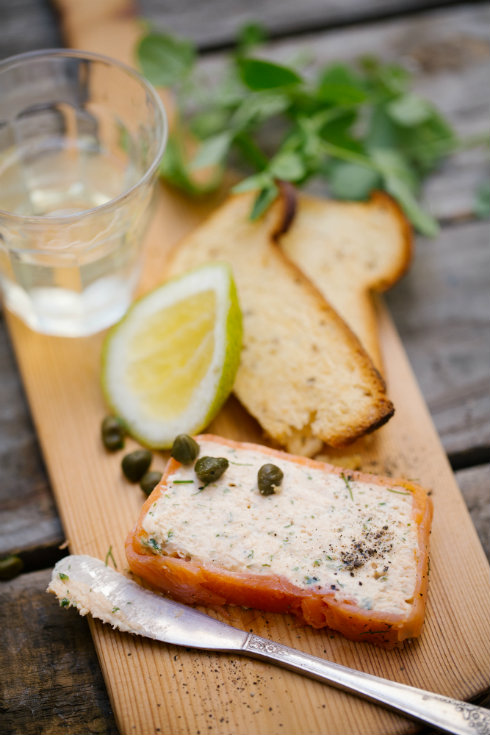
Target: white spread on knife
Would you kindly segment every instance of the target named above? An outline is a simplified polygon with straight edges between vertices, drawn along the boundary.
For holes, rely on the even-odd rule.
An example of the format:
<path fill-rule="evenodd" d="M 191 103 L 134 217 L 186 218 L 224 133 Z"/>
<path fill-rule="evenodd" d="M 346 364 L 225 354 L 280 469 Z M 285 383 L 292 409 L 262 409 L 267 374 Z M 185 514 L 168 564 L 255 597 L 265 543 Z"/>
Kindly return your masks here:
<path fill-rule="evenodd" d="M 263 453 L 200 441 L 200 456 L 227 457 L 230 465 L 219 480 L 204 486 L 196 476 L 192 466 L 183 466 L 167 478 L 168 489 L 150 507 L 143 521 L 151 551 L 194 560 L 202 564 L 215 564 L 224 569 L 235 572 L 282 576 L 297 587 L 328 592 L 338 601 L 346 599 L 355 600 L 361 608 L 404 614 L 411 608 L 416 581 L 417 543 L 417 525 L 412 519 L 412 495 L 406 488 L 395 485 L 391 487 L 351 479 L 348 471 L 342 476 Z M 257 472 L 262 465 L 271 461 L 285 473 L 279 493 L 267 496 L 260 495 L 257 485 Z"/>
<path fill-rule="evenodd" d="M 122 631 L 145 635 L 149 635 L 152 610 L 148 594 L 144 589 L 110 569 L 104 568 L 104 563 L 89 556 L 80 555 L 64 557 L 56 564 L 47 591 L 55 594 L 63 607 L 75 606 L 82 617 L 89 613 L 94 617 L 112 625 Z M 100 582 L 94 582 L 92 571 L 96 573 L 102 583 L 107 576 L 108 587 L 110 594 L 100 589 Z M 111 576 L 115 575 L 120 580 L 115 591 Z M 131 615 L 127 617 L 131 605 Z"/>

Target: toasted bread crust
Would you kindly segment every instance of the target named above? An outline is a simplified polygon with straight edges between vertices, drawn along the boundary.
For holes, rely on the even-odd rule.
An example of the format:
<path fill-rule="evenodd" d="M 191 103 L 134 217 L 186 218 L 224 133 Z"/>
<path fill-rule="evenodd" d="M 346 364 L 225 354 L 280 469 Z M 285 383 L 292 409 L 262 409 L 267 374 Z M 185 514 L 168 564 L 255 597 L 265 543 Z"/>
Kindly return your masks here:
<path fill-rule="evenodd" d="M 244 337 L 241 363 L 236 378 L 234 390 L 239 400 L 259 422 L 269 437 L 286 447 L 307 453 L 319 451 L 323 443 L 336 447 L 343 446 L 382 425 L 393 415 L 394 407 L 386 395 L 384 382 L 356 336 L 307 276 L 281 250 L 274 241 L 290 219 L 292 208 L 291 200 L 279 199 L 259 222 L 252 222 L 248 219 L 253 193 L 230 197 L 205 223 L 178 244 L 169 261 L 168 274 L 175 275 L 199 264 L 215 259 L 229 261 L 236 281 L 243 315 Z"/>
<path fill-rule="evenodd" d="M 424 619 L 428 580 L 428 551 L 432 512 L 432 504 L 425 491 L 419 486 L 404 480 L 380 477 L 358 472 L 349 472 L 351 479 L 388 486 L 403 486 L 413 497 L 412 518 L 418 529 L 418 555 L 415 587 L 412 606 L 407 616 L 360 608 L 355 600 L 336 601 L 331 593 L 299 588 L 280 576 L 233 572 L 214 564 L 203 564 L 163 554 L 155 556 L 144 544 L 146 536 L 142 523 L 150 507 L 166 491 L 166 479 L 179 467 L 179 463 L 171 458 L 161 482 L 146 501 L 135 526 L 126 539 L 126 554 L 131 570 L 156 588 L 185 603 L 218 606 L 229 604 L 256 608 L 272 612 L 292 613 L 302 622 L 317 628 L 326 627 L 332 628 L 351 640 L 369 642 L 387 648 L 400 645 L 405 639 L 418 636 L 421 632 Z M 261 452 L 271 458 L 283 458 L 339 476 L 344 472 L 341 468 L 254 444 L 242 443 L 210 435 L 203 435 L 195 439 L 210 441 L 240 449 L 250 449 Z"/>
<path fill-rule="evenodd" d="M 392 198 L 383 192 L 374 192 L 368 202 L 351 202 L 322 199 L 302 194 L 298 196 L 296 216 L 291 227 L 278 238 L 278 243 L 290 259 L 298 265 L 358 336 L 377 368 L 382 371 L 382 359 L 378 336 L 376 312 L 373 294 L 383 292 L 395 284 L 408 269 L 413 255 L 413 239 L 410 225 L 400 208 Z"/>

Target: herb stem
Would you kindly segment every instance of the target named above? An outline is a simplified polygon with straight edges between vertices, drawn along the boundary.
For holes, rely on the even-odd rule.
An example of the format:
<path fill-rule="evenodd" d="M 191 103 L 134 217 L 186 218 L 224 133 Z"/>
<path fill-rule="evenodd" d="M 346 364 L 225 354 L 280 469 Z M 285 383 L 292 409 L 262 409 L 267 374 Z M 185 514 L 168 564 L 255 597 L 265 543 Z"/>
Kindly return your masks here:
<path fill-rule="evenodd" d="M 157 86 L 172 87 L 177 94 L 177 113 L 182 123 L 170 137 L 160 168 L 160 175 L 173 185 L 191 196 L 208 193 L 219 187 L 231 153 L 236 153 L 253 173 L 233 188 L 235 192 L 258 190 L 250 216 L 251 221 L 261 216 L 278 196 L 277 180 L 288 180 L 300 188 L 316 176 L 325 178 L 334 197 L 364 200 L 375 189 L 382 188 L 397 200 L 408 218 L 420 233 L 433 236 L 438 232 L 437 223 L 420 204 L 418 196 L 422 183 L 444 158 L 457 152 L 482 146 L 488 154 L 490 142 L 489 132 L 478 132 L 463 139 L 430 101 L 413 92 L 411 88 L 412 75 L 399 64 L 386 64 L 375 58 L 361 60 L 355 67 L 339 62 L 321 66 L 311 82 L 294 68 L 304 64 L 296 59 L 285 65 L 256 57 L 256 49 L 268 36 L 261 30 L 246 41 L 240 40 L 216 84 L 197 68 L 197 51 L 194 42 L 147 30 L 136 50 L 142 72 Z M 187 126 L 201 144 L 202 160 L 207 161 L 207 176 L 203 183 L 192 172 L 194 164 L 177 132 Z M 486 215 L 488 210 L 486 197 L 479 209 Z M 268 138 L 268 128 L 274 129 L 274 142 Z"/>
<path fill-rule="evenodd" d="M 234 143 L 250 164 L 258 171 L 265 169 L 268 165 L 269 161 L 268 157 L 264 154 L 260 148 L 251 137 L 251 136 L 244 132 L 238 132 L 234 138 Z"/>
<path fill-rule="evenodd" d="M 323 150 L 326 154 L 351 163 L 354 163 L 360 166 L 379 172 L 379 168 L 374 161 L 360 154 L 345 148 L 340 147 L 325 141 L 321 144 Z"/>
<path fill-rule="evenodd" d="M 450 135 L 434 139 L 430 141 L 424 141 L 405 146 L 404 150 L 405 154 L 411 155 L 416 154 L 421 151 L 426 152 L 434 149 L 439 153 L 446 155 L 460 151 L 468 150 L 482 145 L 490 147 L 490 134 L 486 133 L 479 133 L 464 139 L 458 138 Z"/>
<path fill-rule="evenodd" d="M 112 545 L 110 545 L 107 553 L 105 559 L 105 566 L 109 566 L 108 565 L 109 558 L 111 560 L 113 564 L 115 569 L 117 569 L 117 564 L 114 558 L 112 551 Z"/>
<path fill-rule="evenodd" d="M 341 473 L 341 477 L 343 480 L 349 492 L 350 497 L 353 502 L 354 500 L 352 489 L 349 480 L 345 475 L 344 473 Z"/>
<path fill-rule="evenodd" d="M 386 490 L 392 493 L 398 494 L 406 496 L 408 496 L 412 494 L 409 492 L 400 491 L 390 488 L 386 488 Z"/>

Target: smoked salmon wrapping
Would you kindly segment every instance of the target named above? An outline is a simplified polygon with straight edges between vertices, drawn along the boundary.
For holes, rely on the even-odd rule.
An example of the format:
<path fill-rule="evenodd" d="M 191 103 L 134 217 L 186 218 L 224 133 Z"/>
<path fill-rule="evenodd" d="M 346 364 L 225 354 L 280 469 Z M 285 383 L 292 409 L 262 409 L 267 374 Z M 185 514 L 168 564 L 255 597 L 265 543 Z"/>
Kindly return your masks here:
<path fill-rule="evenodd" d="M 194 471 L 171 458 L 168 463 L 164 475 L 144 504 L 137 522 L 126 541 L 126 554 L 131 571 L 155 589 L 183 603 L 208 606 L 237 605 L 269 612 L 293 614 L 302 622 L 317 628 L 327 627 L 352 640 L 368 642 L 387 648 L 401 645 L 404 640 L 419 636 L 423 627 L 428 585 L 428 552 L 432 513 L 432 503 L 425 490 L 419 486 L 405 480 L 382 477 L 347 470 L 303 457 L 295 456 L 263 446 L 238 442 L 211 435 L 194 437 L 200 446 L 205 446 L 208 455 L 221 456 L 225 450 L 240 459 L 248 453 L 246 460 L 256 456 L 259 463 L 278 463 L 287 468 L 296 468 L 308 477 L 315 473 L 333 487 L 338 498 L 338 485 L 344 487 L 343 507 L 354 500 L 354 493 L 364 492 L 362 503 L 348 511 L 370 513 L 369 493 L 383 492 L 392 503 L 394 516 L 387 518 L 377 533 L 368 530 L 366 537 L 371 539 L 371 546 L 359 555 L 360 545 L 353 544 L 357 555 L 343 551 L 338 557 L 341 570 L 333 580 L 336 584 L 310 584 L 311 579 L 318 581 L 316 576 L 307 577 L 304 585 L 294 583 L 283 574 L 274 571 L 274 563 L 262 565 L 262 569 L 247 568 L 231 569 L 218 560 L 205 558 L 171 544 L 157 543 L 143 526 L 173 486 L 173 493 L 186 492 L 193 496 L 211 492 L 207 486 L 200 486 L 190 494 L 191 479 L 171 480 L 185 469 L 189 478 Z M 378 570 L 371 579 L 377 580 L 396 559 L 387 557 L 376 566 L 380 553 L 375 544 L 384 544 L 384 553 L 396 554 L 391 528 L 397 524 L 396 513 L 401 501 L 405 504 L 408 522 L 414 541 L 413 548 L 403 552 L 408 560 L 407 573 L 412 581 L 409 595 L 404 594 L 400 611 L 384 601 L 368 604 L 361 594 L 363 582 L 356 577 L 362 564 L 366 570 L 372 565 Z M 219 536 L 225 525 L 216 505 L 216 518 L 204 522 L 197 535 Z M 379 514 L 388 503 L 376 497 L 374 512 Z M 257 523 L 251 523 L 250 535 L 258 533 Z M 400 580 L 393 578 L 390 584 L 398 590 Z M 390 589 L 386 576 L 381 578 L 389 595 Z M 256 493 L 257 503 L 269 501 Z M 329 559 L 335 556 L 335 550 L 330 549 Z M 320 563 L 314 560 L 314 574 Z M 237 465 L 248 463 L 232 462 Z"/>

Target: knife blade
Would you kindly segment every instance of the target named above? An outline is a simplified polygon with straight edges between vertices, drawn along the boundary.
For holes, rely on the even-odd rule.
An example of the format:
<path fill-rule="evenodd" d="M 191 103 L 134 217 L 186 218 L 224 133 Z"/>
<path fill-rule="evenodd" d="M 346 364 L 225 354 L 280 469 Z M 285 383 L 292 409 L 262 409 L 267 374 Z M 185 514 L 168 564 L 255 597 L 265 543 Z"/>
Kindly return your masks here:
<path fill-rule="evenodd" d="M 87 612 L 122 631 L 137 634 L 170 644 L 220 651 L 230 651 L 239 649 L 245 644 L 247 636 L 244 632 L 218 621 L 190 607 L 173 601 L 146 589 L 93 557 L 82 555 L 71 555 L 60 560 L 54 568 L 48 591 L 53 592 L 61 601 L 66 600 L 64 606 L 75 606 L 82 615 Z"/>
<path fill-rule="evenodd" d="M 63 607 L 75 606 L 83 616 L 88 613 L 122 631 L 144 636 L 169 644 L 221 652 L 234 652 L 268 661 L 358 695 L 455 735 L 467 735 L 477 732 L 490 732 L 490 711 L 484 708 L 354 670 L 310 655 L 256 635 L 242 631 L 185 605 L 175 602 L 148 590 L 93 557 L 82 555 L 72 555 L 64 558 L 55 565 L 47 591 L 55 594 Z"/>

